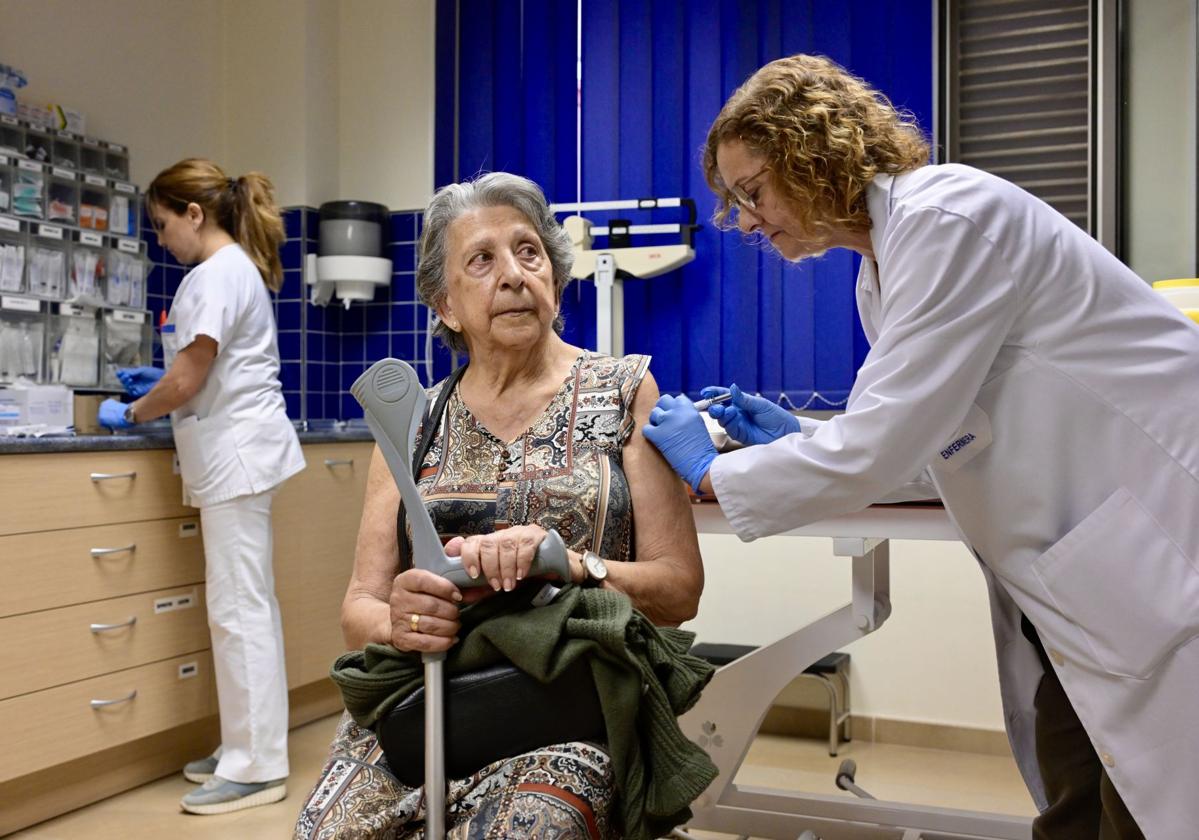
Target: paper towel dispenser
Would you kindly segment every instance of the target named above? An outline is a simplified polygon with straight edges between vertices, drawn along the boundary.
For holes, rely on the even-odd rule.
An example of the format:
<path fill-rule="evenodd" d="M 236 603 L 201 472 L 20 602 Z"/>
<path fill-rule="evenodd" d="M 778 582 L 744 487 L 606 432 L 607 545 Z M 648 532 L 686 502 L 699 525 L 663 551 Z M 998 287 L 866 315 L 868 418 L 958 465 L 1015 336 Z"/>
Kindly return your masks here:
<path fill-rule="evenodd" d="M 351 300 L 372 300 L 377 286 L 386 286 L 391 282 L 392 262 L 385 257 L 389 224 L 388 209 L 383 205 L 370 202 L 343 200 L 323 203 L 319 209 L 319 234 L 317 255 L 309 255 L 308 283 L 314 286 L 311 297 L 314 303 L 327 303 L 333 293 L 348 307 Z"/>

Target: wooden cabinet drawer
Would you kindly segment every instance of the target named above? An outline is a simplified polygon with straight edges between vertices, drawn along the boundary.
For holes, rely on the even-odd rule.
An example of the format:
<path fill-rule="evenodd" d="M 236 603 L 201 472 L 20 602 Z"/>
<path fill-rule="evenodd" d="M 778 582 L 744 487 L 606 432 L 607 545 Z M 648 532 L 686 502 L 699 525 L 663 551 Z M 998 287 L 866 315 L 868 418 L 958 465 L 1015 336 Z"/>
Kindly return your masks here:
<path fill-rule="evenodd" d="M 0 534 L 9 534 L 184 516 L 196 512 L 181 503 L 181 479 L 172 472 L 173 450 L 136 450 L 138 451 L 2 455 L 0 461 L 5 480 L 0 487 Z"/>
<path fill-rule="evenodd" d="M 4 536 L 0 537 L 0 617 L 203 582 L 205 569 L 199 517 L 193 517 Z M 0 466 L 7 466 L 6 459 L 18 456 L 0 456 Z"/>
<path fill-rule="evenodd" d="M 373 442 L 312 445 L 303 448 L 308 467 L 281 487 L 273 507 L 276 588 L 282 612 L 289 688 L 326 679 L 331 663 L 344 649 L 340 623 L 340 610 L 353 566 L 355 548 Z"/>
<path fill-rule="evenodd" d="M 0 701 L 0 732 L 4 733 L 4 750 L 0 752 L 0 783 L 216 713 L 215 687 L 210 653 L 202 652 Z M 91 701 L 119 701 L 94 709 Z M 182 668 L 188 668 L 191 676 L 181 676 Z"/>
<path fill-rule="evenodd" d="M 0 671 L 0 699 L 7 698 L 210 648 L 203 586 L 194 586 L 182 589 L 170 589 L 0 619 Z"/>

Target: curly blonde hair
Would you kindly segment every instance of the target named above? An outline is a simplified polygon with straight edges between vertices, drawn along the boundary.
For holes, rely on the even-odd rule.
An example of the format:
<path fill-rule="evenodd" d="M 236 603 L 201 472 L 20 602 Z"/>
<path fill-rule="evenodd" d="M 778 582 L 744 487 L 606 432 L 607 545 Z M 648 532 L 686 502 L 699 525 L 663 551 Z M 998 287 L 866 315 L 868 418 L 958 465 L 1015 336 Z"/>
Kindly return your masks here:
<path fill-rule="evenodd" d="M 817 235 L 836 228 L 860 231 L 871 228 L 865 201 L 866 186 L 878 173 L 897 174 L 918 168 L 929 162 L 930 146 L 911 114 L 898 111 L 885 96 L 826 57 L 799 54 L 775 60 L 759 69 L 730 97 L 709 129 L 703 156 L 703 169 L 708 185 L 719 198 L 713 221 L 721 228 L 731 228 L 730 216 L 734 202 L 716 167 L 716 151 L 722 143 L 737 139 L 766 157 L 769 177 L 804 230 Z"/>

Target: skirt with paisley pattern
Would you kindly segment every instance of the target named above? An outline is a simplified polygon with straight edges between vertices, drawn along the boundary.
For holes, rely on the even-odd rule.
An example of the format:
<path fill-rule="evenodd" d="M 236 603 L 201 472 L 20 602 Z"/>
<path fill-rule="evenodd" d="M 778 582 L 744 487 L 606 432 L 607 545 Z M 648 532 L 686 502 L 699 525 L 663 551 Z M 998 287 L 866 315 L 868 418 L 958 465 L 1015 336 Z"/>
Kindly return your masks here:
<path fill-rule="evenodd" d="M 447 793 L 447 837 L 451 840 L 499 840 L 503 838 L 541 838 L 559 840 L 606 840 L 618 836 L 610 822 L 614 785 L 609 756 L 601 746 L 583 741 L 553 745 L 488 765 L 468 778 L 449 781 Z M 424 835 L 424 790 L 403 785 L 393 776 L 373 731 L 358 727 L 346 712 L 340 722 L 329 756 L 318 781 L 302 807 L 294 832 L 294 840 L 416 840 Z"/>

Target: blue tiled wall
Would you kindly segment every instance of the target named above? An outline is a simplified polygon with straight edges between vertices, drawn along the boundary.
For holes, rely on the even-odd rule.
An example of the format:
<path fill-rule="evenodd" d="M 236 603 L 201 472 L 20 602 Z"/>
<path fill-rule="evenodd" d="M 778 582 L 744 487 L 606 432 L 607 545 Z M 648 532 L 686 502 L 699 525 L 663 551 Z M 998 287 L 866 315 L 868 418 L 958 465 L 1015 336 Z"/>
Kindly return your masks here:
<path fill-rule="evenodd" d="M 389 355 L 406 360 L 424 377 L 427 309 L 419 303 L 415 291 L 415 266 L 421 217 L 419 211 L 392 212 L 388 254 L 393 264 L 392 286 L 377 290 L 372 302 L 354 302 L 348 310 L 336 298 L 325 308 L 308 303 L 308 289 L 304 284 L 303 269 L 304 257 L 318 249 L 319 215 L 314 207 L 294 207 L 283 210 L 286 239 L 281 251 L 284 274 L 283 288 L 274 297 L 281 363 L 280 377 L 289 416 L 297 420 L 345 420 L 362 417 L 361 409 L 349 393 L 349 386 L 372 362 Z M 152 264 L 147 283 L 147 304 L 157 325 L 187 271 L 158 245 L 148 224 L 143 232 Z M 156 344 L 155 364 L 162 365 L 162 348 Z"/>

